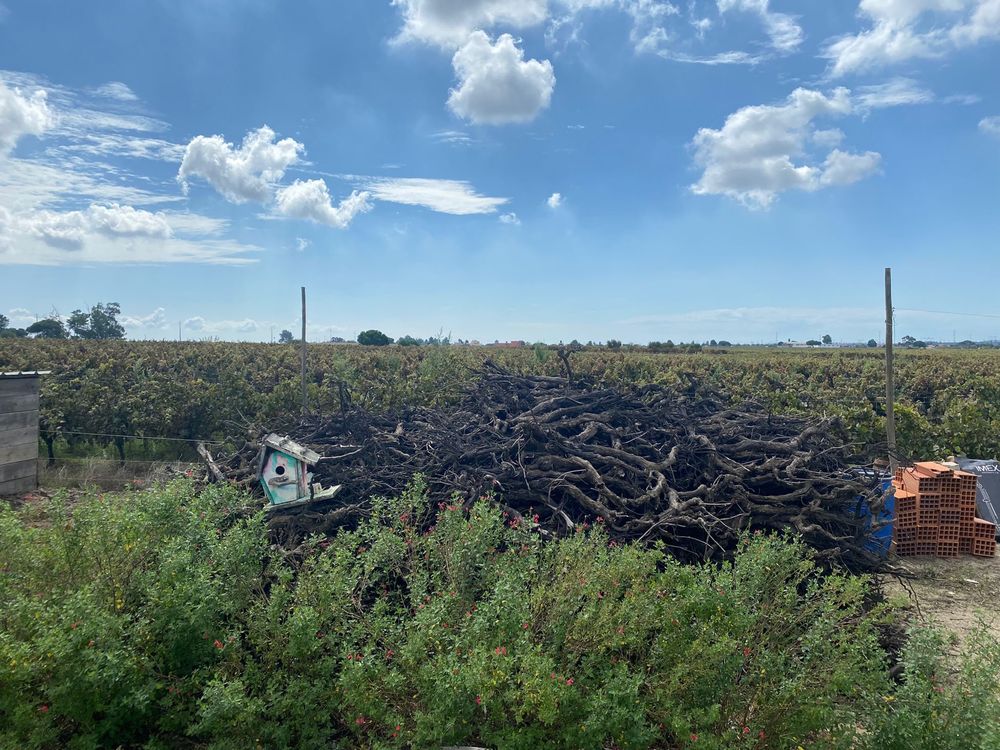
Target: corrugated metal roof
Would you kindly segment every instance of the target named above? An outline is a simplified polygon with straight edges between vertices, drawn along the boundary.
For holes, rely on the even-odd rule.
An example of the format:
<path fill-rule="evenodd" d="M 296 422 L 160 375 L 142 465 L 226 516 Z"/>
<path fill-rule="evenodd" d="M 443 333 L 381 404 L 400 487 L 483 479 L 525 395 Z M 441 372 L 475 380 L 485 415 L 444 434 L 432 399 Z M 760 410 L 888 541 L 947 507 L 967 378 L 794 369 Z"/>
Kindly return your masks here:
<path fill-rule="evenodd" d="M 51 374 L 51 371 L 14 371 L 12 372 L 0 372 L 0 378 L 17 378 L 36 377 Z"/>

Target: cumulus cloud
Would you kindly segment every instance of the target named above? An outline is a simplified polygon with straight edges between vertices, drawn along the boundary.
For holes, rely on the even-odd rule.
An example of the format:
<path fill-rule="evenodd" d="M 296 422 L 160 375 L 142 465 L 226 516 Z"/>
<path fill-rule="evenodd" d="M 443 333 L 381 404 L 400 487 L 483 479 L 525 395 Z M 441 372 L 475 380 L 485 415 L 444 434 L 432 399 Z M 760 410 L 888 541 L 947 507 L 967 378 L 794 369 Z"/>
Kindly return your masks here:
<path fill-rule="evenodd" d="M 358 214 L 371 210 L 370 193 L 354 191 L 338 205 L 334 206 L 325 180 L 313 179 L 311 180 L 297 180 L 290 185 L 282 188 L 276 193 L 275 208 L 279 214 L 293 218 L 305 219 L 342 229 L 347 227 Z"/>
<path fill-rule="evenodd" d="M 11 151 L 19 139 L 25 135 L 40 135 L 53 126 L 55 118 L 47 103 L 47 93 L 43 90 L 37 90 L 29 95 L 23 94 L 19 88 L 10 88 L 0 78 L 0 157 Z"/>
<path fill-rule="evenodd" d="M 167 321 L 164 307 L 159 307 L 146 316 L 123 316 L 121 319 L 122 324 L 127 327 L 132 328 L 165 329 Z"/>
<path fill-rule="evenodd" d="M 56 246 L 74 246 L 82 244 L 87 235 L 95 233 L 111 236 L 140 236 L 166 238 L 173 236 L 171 226 L 163 214 L 116 204 L 103 205 L 92 205 L 85 210 L 61 212 L 42 210 L 14 218 L 13 223 L 16 230 L 32 235 Z"/>
<path fill-rule="evenodd" d="M 996 137 L 1000 138 L 1000 116 L 992 116 L 984 118 L 980 121 L 978 126 L 981 132 Z"/>
<path fill-rule="evenodd" d="M 562 204 L 563 200 L 563 196 L 558 192 L 553 192 L 547 200 L 547 204 L 550 208 L 555 209 L 559 208 Z"/>
<path fill-rule="evenodd" d="M 877 172 L 881 162 L 881 155 L 876 152 L 869 151 L 862 154 L 853 154 L 835 149 L 826 156 L 819 180 L 821 186 L 830 186 L 849 185 Z"/>
<path fill-rule="evenodd" d="M 220 232 L 226 223 L 188 213 L 151 212 L 129 206 L 114 204 L 93 204 L 84 210 L 54 211 L 45 209 L 10 212 L 0 205 L 0 265 L 70 265 L 112 263 L 178 263 L 243 264 L 253 262 L 246 254 L 260 251 L 257 247 L 210 236 Z M 198 235 L 194 238 L 176 236 L 177 233 Z"/>
<path fill-rule="evenodd" d="M 499 222 L 510 225 L 518 226 L 522 223 L 516 214 L 517 213 L 512 212 L 508 213 L 502 214 L 499 217 Z"/>
<path fill-rule="evenodd" d="M 921 58 L 927 59 L 941 57 L 955 50 L 1000 37 L 1000 0 L 861 0 L 858 13 L 869 21 L 869 26 L 858 33 L 835 38 L 827 46 L 823 54 L 831 61 L 829 75 L 836 77 L 873 68 Z"/>
<path fill-rule="evenodd" d="M 200 176 L 228 200 L 234 203 L 253 201 L 264 203 L 270 199 L 274 183 L 280 180 L 288 167 L 298 162 L 305 146 L 291 138 L 275 141 L 276 133 L 265 125 L 246 134 L 239 148 L 225 141 L 221 135 L 197 136 L 187 144 L 177 177 L 186 191 L 191 178 Z"/>
<path fill-rule="evenodd" d="M 767 208 L 781 192 L 794 189 L 811 191 L 830 186 L 850 184 L 877 172 L 881 156 L 873 151 L 855 155 L 835 148 L 821 161 L 810 153 L 809 145 L 816 145 L 818 132 L 820 143 L 831 143 L 830 131 L 818 131 L 813 124 L 818 118 L 841 117 L 851 114 L 855 108 L 849 90 L 840 87 L 829 94 L 801 88 L 796 90 L 781 104 L 744 107 L 731 114 L 720 129 L 701 128 L 692 142 L 695 163 L 703 170 L 701 177 L 690 189 L 698 195 L 724 195 L 734 198 L 751 207 Z"/>
<path fill-rule="evenodd" d="M 200 316 L 195 316 L 190 318 L 185 319 L 182 324 L 183 329 L 196 332 L 204 329 L 205 325 L 205 319 Z"/>
<path fill-rule="evenodd" d="M 405 41 L 414 40 L 426 42 L 453 49 L 464 41 L 473 30 L 488 29 L 498 25 L 516 29 L 526 28 L 543 22 L 548 16 L 547 0 L 393 0 L 393 5 L 401 7 L 404 19 L 404 26 L 398 39 Z"/>
<path fill-rule="evenodd" d="M 425 207 L 438 212 L 456 215 L 487 214 L 496 212 L 498 208 L 508 202 L 507 198 L 492 197 L 480 195 L 468 182 L 454 180 L 419 178 L 390 178 L 362 177 L 357 179 L 363 189 L 370 192 L 375 199 L 388 202 Z"/>
<path fill-rule="evenodd" d="M 484 31 L 476 31 L 471 34 L 466 42 L 455 54 L 452 63 L 459 84 L 449 93 L 448 106 L 457 115 L 474 123 L 495 125 L 530 121 L 549 105 L 556 80 L 551 63 L 547 60 L 525 60 L 523 51 L 517 47 L 513 38 L 508 34 L 503 34 L 493 43 Z"/>

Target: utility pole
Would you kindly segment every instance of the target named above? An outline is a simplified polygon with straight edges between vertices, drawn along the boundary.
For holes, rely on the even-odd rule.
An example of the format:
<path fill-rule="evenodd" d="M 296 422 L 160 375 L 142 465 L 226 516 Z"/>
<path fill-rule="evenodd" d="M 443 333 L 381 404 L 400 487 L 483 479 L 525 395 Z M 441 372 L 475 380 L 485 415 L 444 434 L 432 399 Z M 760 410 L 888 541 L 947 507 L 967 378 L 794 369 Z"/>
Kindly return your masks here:
<path fill-rule="evenodd" d="M 302 325 L 301 332 L 301 379 L 302 401 L 302 415 L 306 414 L 307 410 L 307 354 L 306 331 L 306 289 L 303 285 L 301 288 L 301 302 L 302 306 L 301 321 Z"/>
<path fill-rule="evenodd" d="M 898 464 L 897 455 L 894 410 L 893 338 L 893 315 L 891 281 L 891 268 L 886 267 L 885 272 L 886 341 L 885 345 L 886 359 L 886 430 L 890 469 L 894 474 Z"/>
<path fill-rule="evenodd" d="M 178 323 L 178 342 L 182 342 L 182 323 L 180 320 Z"/>

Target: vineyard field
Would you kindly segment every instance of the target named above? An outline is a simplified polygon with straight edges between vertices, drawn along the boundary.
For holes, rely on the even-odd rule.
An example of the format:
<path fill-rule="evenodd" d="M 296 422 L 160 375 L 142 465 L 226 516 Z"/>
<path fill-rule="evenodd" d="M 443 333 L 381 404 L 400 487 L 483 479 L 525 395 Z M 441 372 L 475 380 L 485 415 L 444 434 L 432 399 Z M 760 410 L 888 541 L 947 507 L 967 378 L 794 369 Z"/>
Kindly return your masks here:
<path fill-rule="evenodd" d="M 116 445 L 124 457 L 125 435 L 151 438 L 128 450 L 155 450 L 157 437 L 230 441 L 242 437 L 250 426 L 281 430 L 300 412 L 300 361 L 297 347 L 279 344 L 13 340 L 0 340 L 0 370 L 50 370 L 42 385 L 42 434 L 45 441 L 75 449 Z M 884 362 L 881 350 L 806 350 L 733 348 L 691 353 L 651 353 L 639 350 L 586 349 L 571 355 L 573 372 L 601 384 L 625 387 L 655 382 L 684 389 L 695 382 L 718 389 L 733 402 L 753 400 L 780 414 L 840 417 L 855 440 L 869 449 L 884 442 Z M 487 357 L 517 373 L 562 375 L 564 366 L 553 349 L 541 347 L 514 350 L 483 347 L 370 347 L 320 344 L 309 347 L 308 384 L 310 409 L 325 412 L 340 409 L 343 383 L 354 404 L 381 411 L 412 405 L 440 405 L 458 398 Z M 896 360 L 898 441 L 902 455 L 922 458 L 960 453 L 984 458 L 1000 454 L 1000 352 L 964 350 L 899 351 Z"/>

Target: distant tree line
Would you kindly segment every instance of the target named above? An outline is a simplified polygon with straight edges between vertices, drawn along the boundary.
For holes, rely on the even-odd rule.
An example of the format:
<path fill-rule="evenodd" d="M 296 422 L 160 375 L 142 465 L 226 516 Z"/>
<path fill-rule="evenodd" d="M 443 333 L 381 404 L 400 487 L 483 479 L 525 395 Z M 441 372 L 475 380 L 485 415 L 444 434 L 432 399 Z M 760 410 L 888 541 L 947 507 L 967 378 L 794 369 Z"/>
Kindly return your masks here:
<path fill-rule="evenodd" d="M 86 312 L 78 309 L 73 311 L 65 321 L 55 312 L 24 328 L 12 328 L 7 317 L 0 313 L 0 338 L 27 338 L 104 340 L 125 339 L 125 330 L 118 318 L 121 313 L 120 305 L 114 302 L 105 304 L 99 303 Z"/>

